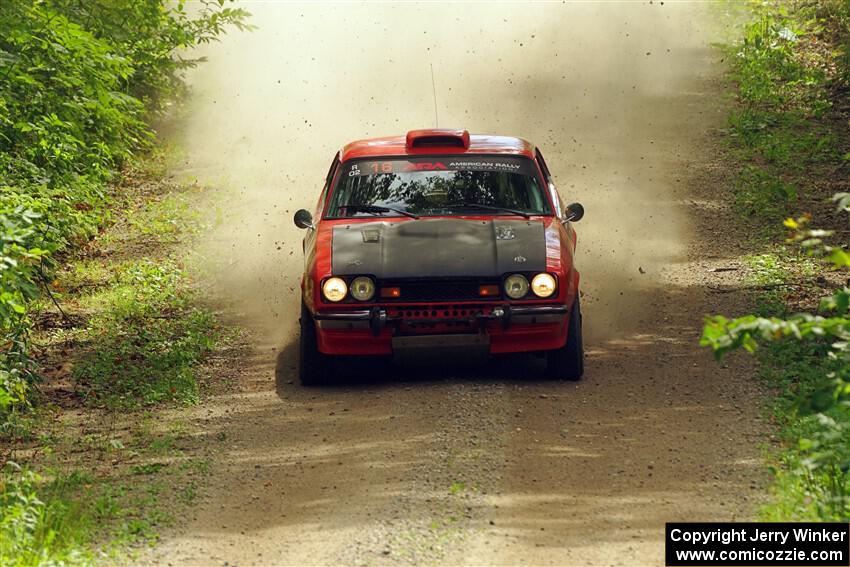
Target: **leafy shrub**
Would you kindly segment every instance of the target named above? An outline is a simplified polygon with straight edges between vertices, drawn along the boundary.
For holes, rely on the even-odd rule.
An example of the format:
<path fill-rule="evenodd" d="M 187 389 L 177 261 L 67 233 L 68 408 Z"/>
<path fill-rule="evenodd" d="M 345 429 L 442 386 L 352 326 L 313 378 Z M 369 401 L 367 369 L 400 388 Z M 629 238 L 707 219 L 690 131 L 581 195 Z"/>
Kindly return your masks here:
<path fill-rule="evenodd" d="M 40 497 L 38 491 L 44 480 L 30 471 L 22 470 L 13 463 L 8 463 L 0 475 L 0 564 L 18 567 L 73 564 L 94 564 L 91 555 L 81 550 L 79 543 L 86 536 L 89 526 L 80 516 L 79 507 L 72 502 L 59 498 L 47 500 Z"/>
<path fill-rule="evenodd" d="M 782 389 L 780 409 L 792 425 L 797 447 L 784 457 L 792 481 L 785 479 L 798 501 L 788 512 L 798 519 L 813 513 L 818 519 L 850 521 L 850 384 L 850 287 L 844 287 L 822 300 L 817 313 L 799 313 L 784 317 L 763 317 L 748 315 L 731 320 L 719 315 L 707 318 L 701 344 L 710 347 L 718 358 L 740 347 L 752 353 L 761 345 L 768 344 L 772 367 L 782 369 L 778 376 Z M 836 269 L 850 270 L 850 255 L 843 247 L 826 244 L 824 239 L 832 235 L 830 231 L 807 228 L 808 217 L 786 220 L 784 225 L 793 231 L 791 240 L 798 243 L 810 255 L 820 258 Z M 850 194 L 839 194 L 835 197 L 841 211 L 850 212 Z"/>
<path fill-rule="evenodd" d="M 743 167 L 738 183 L 737 190 L 735 197 L 735 204 L 739 211 L 748 216 L 775 215 L 784 213 L 788 203 L 796 199 L 797 191 L 795 185 L 785 181 L 782 177 L 772 172 L 753 165 Z"/>
<path fill-rule="evenodd" d="M 828 98 L 820 87 L 826 80 L 826 74 L 820 66 L 812 64 L 797 47 L 799 42 L 813 31 L 806 18 L 789 16 L 784 6 L 778 3 L 767 3 L 758 8 L 758 17 L 746 26 L 741 41 L 729 48 L 732 58 L 732 77 L 739 85 L 739 98 L 747 109 L 753 110 L 778 109 L 800 111 L 809 115 L 818 115 L 830 106 Z"/>
<path fill-rule="evenodd" d="M 89 29 L 94 28 L 97 37 L 107 37 L 117 54 L 133 63 L 133 72 L 128 81 L 129 92 L 150 107 L 159 108 L 162 93 L 181 94 L 184 88 L 179 71 L 195 66 L 200 60 L 186 57 L 184 51 L 196 45 L 215 41 L 231 24 L 241 30 L 251 29 L 243 22 L 247 14 L 243 9 L 225 7 L 225 0 L 201 0 L 195 3 L 194 18 L 186 11 L 186 1 L 166 2 L 159 0 L 103 0 L 83 2 L 76 0 L 51 0 L 50 5 L 73 21 Z"/>
<path fill-rule="evenodd" d="M 38 265 L 48 251 L 37 247 L 34 241 L 34 220 L 39 216 L 30 210 L 17 209 L 6 215 L 0 208 L 0 277 L 0 330 L 4 342 L 0 347 L 0 414 L 26 402 L 27 389 L 31 374 L 27 356 L 29 322 L 26 309 L 27 303 L 37 295 L 37 288 L 33 282 Z"/>
<path fill-rule="evenodd" d="M 109 184 L 125 161 L 152 142 L 146 121 L 149 112 L 159 109 L 163 101 L 181 91 L 179 71 L 198 62 L 178 55 L 176 51 L 215 39 L 230 24 L 243 27 L 244 11 L 225 7 L 225 0 L 205 1 L 189 16 L 182 1 L 174 4 L 165 0 L 1 0 L 0 5 L 0 239 L 0 430 L 9 416 L 26 408 L 34 376 L 28 359 L 29 309 L 52 266 L 51 258 L 92 238 L 110 219 Z"/>

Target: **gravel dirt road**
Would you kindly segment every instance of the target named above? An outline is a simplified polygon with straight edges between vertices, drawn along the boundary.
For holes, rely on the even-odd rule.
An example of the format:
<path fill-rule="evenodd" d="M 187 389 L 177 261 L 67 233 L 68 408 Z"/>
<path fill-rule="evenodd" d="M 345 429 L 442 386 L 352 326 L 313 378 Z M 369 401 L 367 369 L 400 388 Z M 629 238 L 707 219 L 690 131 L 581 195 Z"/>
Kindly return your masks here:
<path fill-rule="evenodd" d="M 217 380 L 228 385 L 191 412 L 203 434 L 196 441 L 214 455 L 202 501 L 143 561 L 172 565 L 490 564 L 511 565 L 663 565 L 663 529 L 665 521 L 752 519 L 764 484 L 759 447 L 766 437 L 758 416 L 758 393 L 741 361 L 718 365 L 697 345 L 702 315 L 741 308 L 739 293 L 714 293 L 708 286 L 732 284 L 745 274 L 728 209 L 723 202 L 724 173 L 711 143 L 725 118 L 718 80 L 720 55 L 709 46 L 716 14 L 701 3 L 600 4 L 248 4 L 259 30 L 229 37 L 208 50 L 209 61 L 194 73 L 195 102 L 182 127 L 187 156 L 180 174 L 210 187 L 216 220 L 199 257 L 225 317 L 248 329 L 245 344 L 217 361 Z M 578 226 L 587 348 L 586 380 L 576 384 L 546 381 L 540 361 L 515 357 L 466 368 L 456 360 L 423 369 L 377 365 L 367 378 L 323 389 L 303 389 L 295 377 L 301 234 L 290 221 L 295 208 L 312 207 L 334 151 L 347 140 L 402 132 L 435 123 L 430 67 L 434 66 L 440 125 L 527 137 L 541 145 L 565 199 L 584 202 L 588 213 Z"/>

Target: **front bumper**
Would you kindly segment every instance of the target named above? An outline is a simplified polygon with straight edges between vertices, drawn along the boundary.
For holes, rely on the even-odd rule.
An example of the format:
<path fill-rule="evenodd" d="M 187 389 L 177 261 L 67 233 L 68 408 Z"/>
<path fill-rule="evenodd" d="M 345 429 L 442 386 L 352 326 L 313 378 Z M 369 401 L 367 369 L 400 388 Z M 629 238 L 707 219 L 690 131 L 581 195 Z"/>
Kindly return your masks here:
<path fill-rule="evenodd" d="M 388 355 L 407 347 L 439 350 L 453 346 L 486 348 L 491 354 L 550 350 L 562 347 L 566 341 L 568 310 L 566 306 L 557 304 L 537 305 L 430 305 L 375 307 L 368 309 L 357 309 L 321 311 L 314 315 L 320 351 L 327 354 L 376 355 Z"/>

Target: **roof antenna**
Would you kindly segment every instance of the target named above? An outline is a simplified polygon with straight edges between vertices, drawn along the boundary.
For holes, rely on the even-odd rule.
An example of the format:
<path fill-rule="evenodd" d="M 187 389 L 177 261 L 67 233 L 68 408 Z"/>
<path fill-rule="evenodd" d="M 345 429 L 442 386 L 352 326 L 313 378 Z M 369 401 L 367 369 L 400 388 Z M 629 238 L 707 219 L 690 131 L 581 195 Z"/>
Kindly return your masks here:
<path fill-rule="evenodd" d="M 437 98 L 435 84 L 433 64 L 432 62 L 430 65 L 432 85 L 432 89 L 434 102 L 435 120 L 435 128 L 439 127 L 438 117 L 437 102 Z"/>

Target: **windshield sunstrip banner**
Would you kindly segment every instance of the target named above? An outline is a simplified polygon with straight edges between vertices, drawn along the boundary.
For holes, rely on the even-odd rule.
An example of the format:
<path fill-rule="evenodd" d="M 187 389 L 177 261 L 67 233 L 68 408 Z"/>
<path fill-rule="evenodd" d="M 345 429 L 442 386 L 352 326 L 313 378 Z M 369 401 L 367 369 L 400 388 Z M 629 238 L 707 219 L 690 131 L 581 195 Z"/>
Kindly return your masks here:
<path fill-rule="evenodd" d="M 346 164 L 342 175 L 349 177 L 366 176 L 385 174 L 418 172 L 461 171 L 495 171 L 528 175 L 534 175 L 534 168 L 530 159 L 518 157 L 482 157 L 478 156 L 454 157 L 427 156 L 423 157 L 396 159 L 358 160 Z"/>

